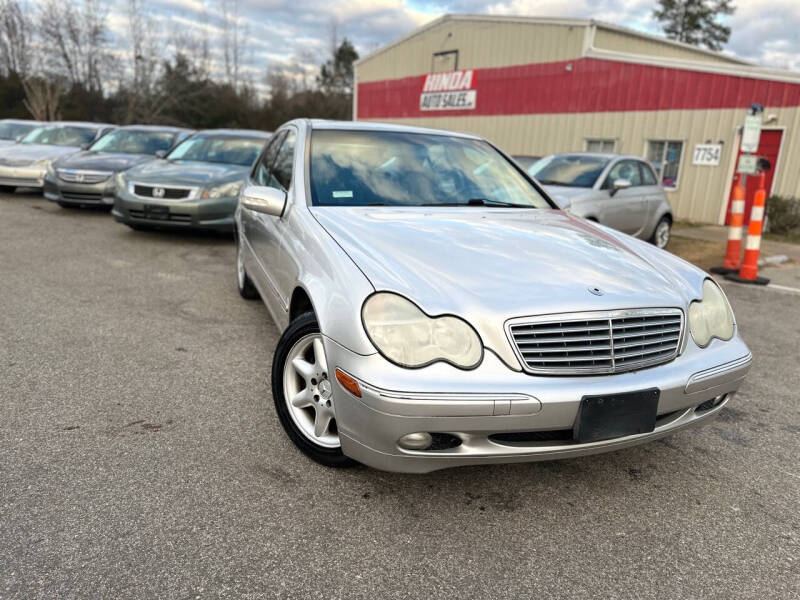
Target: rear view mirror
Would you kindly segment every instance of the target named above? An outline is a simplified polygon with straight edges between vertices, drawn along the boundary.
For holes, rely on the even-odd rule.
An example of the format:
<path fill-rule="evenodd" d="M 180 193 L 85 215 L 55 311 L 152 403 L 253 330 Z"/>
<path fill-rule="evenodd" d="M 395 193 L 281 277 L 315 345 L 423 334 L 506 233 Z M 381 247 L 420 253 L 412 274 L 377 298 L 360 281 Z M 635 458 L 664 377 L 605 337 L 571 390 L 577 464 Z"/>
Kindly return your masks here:
<path fill-rule="evenodd" d="M 280 190 L 274 188 L 263 186 L 248 186 L 243 191 L 241 197 L 241 205 L 245 208 L 257 212 L 278 217 L 282 215 L 286 202 L 286 193 Z"/>
<path fill-rule="evenodd" d="M 613 196 L 617 191 L 630 188 L 632 184 L 630 180 L 624 179 L 616 179 L 613 183 L 610 195 Z"/>

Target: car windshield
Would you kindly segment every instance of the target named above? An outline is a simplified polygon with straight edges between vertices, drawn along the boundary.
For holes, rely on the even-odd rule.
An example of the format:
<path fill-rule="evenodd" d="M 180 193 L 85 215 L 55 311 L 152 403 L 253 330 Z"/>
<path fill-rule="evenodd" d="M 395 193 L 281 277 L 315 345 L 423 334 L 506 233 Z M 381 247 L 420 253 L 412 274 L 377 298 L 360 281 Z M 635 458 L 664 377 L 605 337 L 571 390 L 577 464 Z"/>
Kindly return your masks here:
<path fill-rule="evenodd" d="M 104 136 L 90 147 L 89 151 L 100 152 L 155 155 L 157 152 L 169 150 L 175 139 L 176 134 L 172 132 L 165 132 L 129 129 L 118 129 Z"/>
<path fill-rule="evenodd" d="M 263 147 L 265 140 L 260 138 L 211 135 L 196 135 L 179 144 L 166 158 L 170 160 L 179 160 L 231 164 L 248 166 L 253 163 Z"/>
<path fill-rule="evenodd" d="M 553 185 L 588 188 L 592 187 L 610 160 L 601 156 L 579 155 L 552 155 L 539 160 L 527 172 L 543 185 Z"/>
<path fill-rule="evenodd" d="M 96 134 L 97 130 L 93 128 L 72 126 L 48 126 L 35 129 L 26 135 L 21 141 L 21 143 L 30 144 L 40 144 L 62 146 L 72 146 L 79 147 L 92 141 Z"/>
<path fill-rule="evenodd" d="M 312 133 L 310 155 L 310 179 L 313 206 L 355 206 L 376 205 L 399 206 L 463 206 L 474 205 L 549 208 L 548 202 L 522 174 L 487 142 L 453 136 L 404 132 L 317 130 Z"/>
<path fill-rule="evenodd" d="M 38 126 L 36 124 L 32 124 L 8 122 L 0 122 L 0 139 L 13 140 L 20 136 L 29 132 Z"/>

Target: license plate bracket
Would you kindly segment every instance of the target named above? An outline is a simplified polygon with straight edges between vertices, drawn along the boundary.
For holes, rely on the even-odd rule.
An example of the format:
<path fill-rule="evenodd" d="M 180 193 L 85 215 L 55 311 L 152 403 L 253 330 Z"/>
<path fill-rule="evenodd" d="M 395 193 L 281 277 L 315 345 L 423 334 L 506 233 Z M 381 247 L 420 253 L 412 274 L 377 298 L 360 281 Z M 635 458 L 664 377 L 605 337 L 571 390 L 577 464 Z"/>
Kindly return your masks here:
<path fill-rule="evenodd" d="M 577 417 L 573 429 L 573 439 L 579 443 L 588 443 L 623 437 L 630 435 L 652 432 L 655 427 L 660 390 L 656 388 L 652 389 L 616 394 L 586 396 L 582 397 Z"/>
<path fill-rule="evenodd" d="M 169 219 L 169 209 L 166 207 L 154 205 L 155 206 L 146 206 L 145 210 L 147 218 L 155 220 L 165 220 Z"/>

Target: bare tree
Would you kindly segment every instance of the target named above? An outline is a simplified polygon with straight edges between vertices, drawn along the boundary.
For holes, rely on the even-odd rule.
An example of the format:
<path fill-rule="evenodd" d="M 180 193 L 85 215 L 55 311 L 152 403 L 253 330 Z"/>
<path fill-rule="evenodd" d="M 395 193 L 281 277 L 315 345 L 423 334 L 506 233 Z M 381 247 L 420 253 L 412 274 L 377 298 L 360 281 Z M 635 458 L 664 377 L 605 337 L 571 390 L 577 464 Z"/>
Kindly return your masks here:
<path fill-rule="evenodd" d="M 34 24 L 30 18 L 22 9 L 21 3 L 17 0 L 0 0 L 0 71 L 7 74 L 16 73 L 20 78 L 24 78 L 29 72 L 31 64 L 32 40 L 34 29 Z"/>
<path fill-rule="evenodd" d="M 246 25 L 240 17 L 239 0 L 220 0 L 220 9 L 222 16 L 222 48 L 226 81 L 237 91 L 241 82 L 241 71 L 244 49 L 247 44 L 249 31 Z"/>
<path fill-rule="evenodd" d="M 25 94 L 24 104 L 35 120 L 45 121 L 58 120 L 60 116 L 59 106 L 61 97 L 64 92 L 63 80 L 58 77 L 53 78 L 34 75 L 22 78 L 22 83 Z"/>
<path fill-rule="evenodd" d="M 41 51 L 50 53 L 53 67 L 73 85 L 79 85 L 90 91 L 103 91 L 104 69 L 110 66 L 112 60 L 108 48 L 107 11 L 102 8 L 97 0 L 82 0 L 82 2 L 66 3 L 61 0 L 42 0 L 39 6 L 39 32 L 41 39 Z"/>

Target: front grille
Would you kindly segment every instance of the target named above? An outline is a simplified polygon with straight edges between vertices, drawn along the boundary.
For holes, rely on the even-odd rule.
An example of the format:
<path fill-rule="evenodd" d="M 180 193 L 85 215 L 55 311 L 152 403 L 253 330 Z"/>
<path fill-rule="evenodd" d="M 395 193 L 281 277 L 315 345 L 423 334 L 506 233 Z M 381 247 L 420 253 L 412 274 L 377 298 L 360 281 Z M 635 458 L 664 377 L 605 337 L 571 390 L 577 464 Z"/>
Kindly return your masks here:
<path fill-rule="evenodd" d="M 62 191 L 61 195 L 64 200 L 78 202 L 88 202 L 97 203 L 102 202 L 102 193 L 81 193 L 66 191 Z"/>
<path fill-rule="evenodd" d="M 619 311 L 584 313 L 572 315 L 560 315 L 556 321 L 552 316 L 513 320 L 508 326 L 509 335 L 526 371 L 533 373 L 559 375 L 613 373 L 632 370 L 670 361 L 677 355 L 683 328 L 683 312 L 677 309 L 641 309 Z"/>
<path fill-rule="evenodd" d="M 58 172 L 59 178 L 66 182 L 74 183 L 95 184 L 105 181 L 110 178 L 113 173 L 100 171 L 88 171 L 65 169 L 59 169 Z"/>
<path fill-rule="evenodd" d="M 153 198 L 169 200 L 176 200 L 189 198 L 192 192 L 191 188 L 173 188 L 135 184 L 133 190 L 135 195 L 146 198 Z"/>

